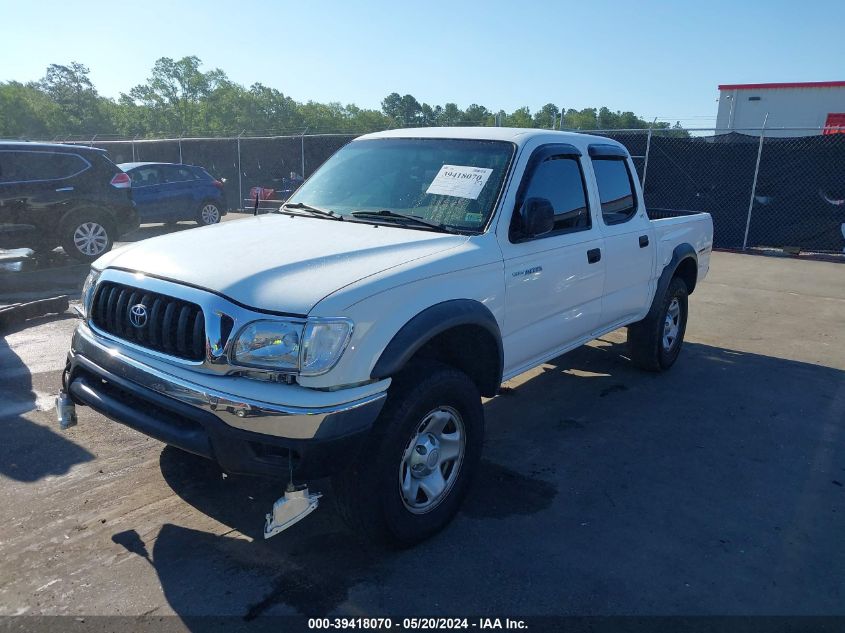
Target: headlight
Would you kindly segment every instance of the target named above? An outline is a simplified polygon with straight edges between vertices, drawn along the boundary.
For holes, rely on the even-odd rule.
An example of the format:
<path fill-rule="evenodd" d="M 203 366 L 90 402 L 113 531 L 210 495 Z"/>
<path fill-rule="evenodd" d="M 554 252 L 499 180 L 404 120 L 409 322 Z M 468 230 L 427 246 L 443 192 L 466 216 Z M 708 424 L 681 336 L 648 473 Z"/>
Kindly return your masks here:
<path fill-rule="evenodd" d="M 318 320 L 309 320 L 305 329 L 301 359 L 301 374 L 308 376 L 320 375 L 329 371 L 338 361 L 345 350 L 352 333 L 352 322 L 345 319 L 320 319 Z"/>
<path fill-rule="evenodd" d="M 81 310 L 83 318 L 88 318 L 90 315 L 90 310 L 96 284 L 101 272 L 92 268 L 83 285 L 81 293 Z"/>
<path fill-rule="evenodd" d="M 235 364 L 259 368 L 284 371 L 298 371 L 301 375 L 312 376 L 328 372 L 340 359 L 350 339 L 353 327 L 352 322 L 344 318 L 331 319 L 308 319 L 305 323 L 279 320 L 265 320 L 252 322 L 241 330 L 232 348 L 232 360 Z"/>
<path fill-rule="evenodd" d="M 245 327 L 241 331 L 233 347 L 233 362 L 242 365 L 269 369 L 290 370 L 297 370 L 299 366 L 300 344 L 302 334 L 303 324 L 283 321 L 267 321 L 254 321 Z"/>

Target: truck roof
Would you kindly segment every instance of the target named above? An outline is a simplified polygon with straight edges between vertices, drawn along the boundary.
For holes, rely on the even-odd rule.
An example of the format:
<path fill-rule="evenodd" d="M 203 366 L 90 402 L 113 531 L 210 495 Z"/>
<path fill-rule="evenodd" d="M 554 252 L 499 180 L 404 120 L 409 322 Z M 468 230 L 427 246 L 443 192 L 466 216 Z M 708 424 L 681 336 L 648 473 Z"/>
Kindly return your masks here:
<path fill-rule="evenodd" d="M 532 139 L 540 138 L 547 142 L 564 142 L 579 145 L 594 143 L 608 144 L 624 147 L 621 143 L 609 138 L 589 134 L 529 128 L 487 127 L 427 127 L 423 128 L 405 128 L 382 131 L 363 135 L 358 139 L 395 138 L 435 138 L 509 141 L 521 145 Z"/>

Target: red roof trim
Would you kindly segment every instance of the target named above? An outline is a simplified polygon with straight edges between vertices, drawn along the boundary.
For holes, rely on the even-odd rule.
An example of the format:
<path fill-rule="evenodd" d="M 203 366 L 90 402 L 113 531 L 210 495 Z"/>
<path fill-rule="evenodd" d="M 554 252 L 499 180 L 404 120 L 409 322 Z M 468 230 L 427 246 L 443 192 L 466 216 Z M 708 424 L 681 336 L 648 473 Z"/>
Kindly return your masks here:
<path fill-rule="evenodd" d="M 820 88 L 845 87 L 845 81 L 829 81 L 825 82 L 803 82 L 781 83 L 767 83 L 745 84 L 725 84 L 717 86 L 719 90 L 739 90 L 762 89 L 804 88 Z"/>

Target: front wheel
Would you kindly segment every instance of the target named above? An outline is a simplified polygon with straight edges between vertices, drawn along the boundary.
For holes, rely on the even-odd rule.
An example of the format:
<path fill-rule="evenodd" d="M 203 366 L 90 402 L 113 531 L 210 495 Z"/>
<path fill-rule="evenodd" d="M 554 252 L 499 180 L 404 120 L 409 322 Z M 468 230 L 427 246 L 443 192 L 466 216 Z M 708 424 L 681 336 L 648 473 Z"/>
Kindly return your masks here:
<path fill-rule="evenodd" d="M 659 307 L 654 314 L 637 323 L 628 326 L 628 341 L 633 361 L 644 369 L 651 371 L 662 371 L 672 366 L 680 353 L 686 328 L 688 313 L 688 290 L 686 284 L 682 279 L 675 277 L 671 281 L 664 295 L 655 301 L 660 301 Z"/>
<path fill-rule="evenodd" d="M 417 364 L 401 373 L 391 386 L 387 402 L 365 447 L 350 467 L 333 480 L 339 511 L 348 524 L 369 540 L 411 545 L 432 536 L 450 522 L 460 507 L 480 458 L 484 431 L 484 418 L 480 395 L 476 386 L 464 373 L 439 363 L 427 362 Z"/>
<path fill-rule="evenodd" d="M 196 222 L 200 225 L 203 226 L 215 224 L 220 222 L 221 216 L 220 210 L 217 204 L 213 202 L 204 202 L 199 209 Z"/>

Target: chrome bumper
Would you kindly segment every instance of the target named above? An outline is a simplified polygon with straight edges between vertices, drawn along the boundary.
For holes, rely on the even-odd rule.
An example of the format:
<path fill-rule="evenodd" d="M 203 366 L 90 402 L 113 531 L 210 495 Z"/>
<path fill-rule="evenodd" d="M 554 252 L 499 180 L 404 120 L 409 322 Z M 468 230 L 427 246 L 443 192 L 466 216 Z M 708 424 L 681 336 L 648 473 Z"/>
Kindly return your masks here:
<path fill-rule="evenodd" d="M 177 401 L 211 413 L 228 426 L 245 431 L 281 438 L 297 440 L 322 440 L 345 435 L 361 428 L 345 428 L 344 420 L 355 421 L 354 426 L 360 427 L 362 420 L 374 421 L 384 404 L 387 392 L 383 391 L 359 399 L 330 406 L 305 408 L 246 399 L 196 384 L 151 367 L 125 355 L 118 349 L 100 342 L 83 322 L 74 333 L 69 361 L 96 374 L 110 374 Z"/>

